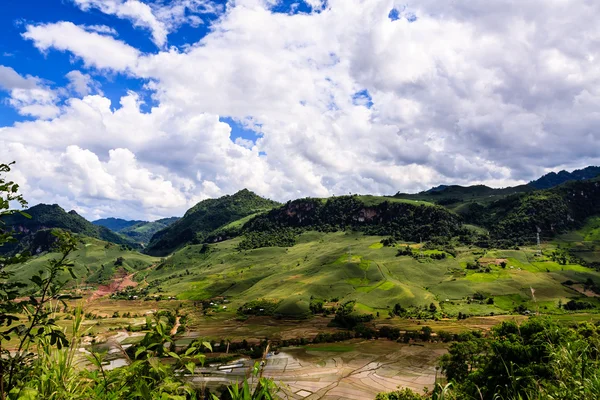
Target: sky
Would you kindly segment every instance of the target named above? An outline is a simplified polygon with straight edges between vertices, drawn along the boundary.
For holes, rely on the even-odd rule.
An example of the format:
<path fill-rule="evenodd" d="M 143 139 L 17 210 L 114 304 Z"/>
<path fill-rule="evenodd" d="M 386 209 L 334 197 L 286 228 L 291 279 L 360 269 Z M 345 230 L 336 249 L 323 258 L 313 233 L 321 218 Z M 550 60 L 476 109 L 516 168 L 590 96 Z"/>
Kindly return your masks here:
<path fill-rule="evenodd" d="M 182 214 L 197 202 L 247 188 L 263 196 L 280 201 L 309 196 L 321 197 L 351 193 L 393 194 L 397 192 L 416 192 L 441 184 L 481 184 L 503 187 L 525 183 L 548 172 L 600 164 L 600 24 L 600 2 L 593 0 L 420 0 L 412 3 L 402 0 L 4 0 L 0 5 L 0 162 L 17 161 L 9 177 L 19 183 L 28 203 L 57 203 L 90 219 L 114 216 L 130 219 L 151 219 Z"/>

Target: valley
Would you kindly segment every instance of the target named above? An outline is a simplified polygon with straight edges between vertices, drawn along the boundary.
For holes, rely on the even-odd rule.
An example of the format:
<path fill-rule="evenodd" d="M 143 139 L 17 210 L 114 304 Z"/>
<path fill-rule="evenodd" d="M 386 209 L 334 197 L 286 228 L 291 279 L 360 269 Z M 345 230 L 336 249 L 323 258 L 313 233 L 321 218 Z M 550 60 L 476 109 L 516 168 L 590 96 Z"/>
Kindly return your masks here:
<path fill-rule="evenodd" d="M 481 340 L 495 334 L 500 326 L 523 325 L 545 317 L 562 327 L 600 323 L 599 220 L 597 214 L 598 180 L 571 182 L 546 190 L 516 188 L 505 190 L 451 187 L 411 196 L 343 196 L 325 199 L 299 199 L 280 205 L 246 190 L 218 199 L 204 200 L 180 218 L 155 223 L 109 219 L 91 223 L 56 206 L 35 206 L 31 220 L 16 215 L 6 220 L 18 234 L 16 243 L 3 250 L 9 257 L 23 257 L 4 266 L 11 282 L 25 282 L 21 296 L 40 296 L 34 276 L 62 257 L 55 247 L 68 237 L 72 242 L 66 263 L 54 278 L 65 283 L 48 302 L 53 325 L 78 347 L 73 356 L 81 369 L 114 371 L 133 366 L 154 339 L 170 353 L 152 353 L 168 366 L 192 352 L 202 359 L 186 366 L 192 374 L 184 380 L 198 391 L 223 392 L 227 386 L 246 379 L 257 391 L 259 378 L 250 378 L 253 370 L 274 383 L 281 399 L 363 399 L 401 387 L 418 392 L 425 386 L 430 392 L 446 381 L 438 366 L 461 343 Z M 2 345 L 14 351 L 21 343 L 15 335 Z M 531 234 L 534 226 L 541 233 L 539 244 Z M 138 234 L 163 226 L 151 236 Z M 98 361 L 100 365 L 86 358 L 92 351 Z M 117 230 L 107 235 L 107 225 Z M 80 320 L 77 331 L 71 326 Z"/>

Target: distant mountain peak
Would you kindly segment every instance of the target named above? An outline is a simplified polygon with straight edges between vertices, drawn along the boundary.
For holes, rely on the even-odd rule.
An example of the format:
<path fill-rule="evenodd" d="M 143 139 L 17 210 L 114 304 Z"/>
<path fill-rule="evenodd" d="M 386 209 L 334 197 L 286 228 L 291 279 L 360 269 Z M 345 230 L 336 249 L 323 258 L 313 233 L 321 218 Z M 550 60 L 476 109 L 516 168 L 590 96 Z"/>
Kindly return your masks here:
<path fill-rule="evenodd" d="M 529 185 L 537 189 L 548 189 L 562 184 L 569 181 L 577 181 L 591 179 L 600 176 L 600 167 L 596 166 L 588 166 L 588 167 L 570 172 L 562 170 L 557 173 L 553 172 L 548 173 L 536 180 L 529 183 Z"/>

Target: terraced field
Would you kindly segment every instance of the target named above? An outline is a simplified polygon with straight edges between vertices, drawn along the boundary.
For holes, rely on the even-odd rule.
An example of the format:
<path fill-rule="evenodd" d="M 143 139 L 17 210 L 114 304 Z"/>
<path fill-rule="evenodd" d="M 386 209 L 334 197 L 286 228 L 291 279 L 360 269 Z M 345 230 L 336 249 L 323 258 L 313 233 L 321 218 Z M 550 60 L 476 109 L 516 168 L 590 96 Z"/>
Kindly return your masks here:
<path fill-rule="evenodd" d="M 299 314 L 307 312 L 311 297 L 338 301 L 357 300 L 357 310 L 385 315 L 397 302 L 404 307 L 437 305 L 449 316 L 455 316 L 460 312 L 476 315 L 502 314 L 510 312 L 519 305 L 547 312 L 562 313 L 557 302 L 585 296 L 564 285 L 564 281 L 584 282 L 589 279 L 600 283 L 600 274 L 593 269 L 574 264 L 562 265 L 552 260 L 553 244 L 544 245 L 544 255 L 539 255 L 536 248 L 523 248 L 519 250 L 486 250 L 474 248 L 457 248 L 455 257 L 449 254 L 442 260 L 433 260 L 427 255 L 441 251 L 422 251 L 421 257 L 396 256 L 398 248 L 404 248 L 407 244 L 385 247 L 380 244 L 381 237 L 339 232 L 335 233 L 306 232 L 300 236 L 297 245 L 289 248 L 267 248 L 245 251 L 237 251 L 238 238 L 211 246 L 211 251 L 203 253 L 202 246 L 189 246 L 168 258 L 162 266 L 149 272 L 146 279 L 157 283 L 160 290 L 179 299 L 199 300 L 224 295 L 232 302 L 233 309 L 246 302 L 257 299 L 286 300 L 285 304 Z M 488 268 L 488 272 L 470 270 L 465 267 L 476 260 Z M 479 291 L 486 299 L 493 298 L 493 303 L 474 301 L 472 296 Z M 418 254 L 419 244 L 410 244 Z M 585 299 L 597 305 L 596 298 Z"/>

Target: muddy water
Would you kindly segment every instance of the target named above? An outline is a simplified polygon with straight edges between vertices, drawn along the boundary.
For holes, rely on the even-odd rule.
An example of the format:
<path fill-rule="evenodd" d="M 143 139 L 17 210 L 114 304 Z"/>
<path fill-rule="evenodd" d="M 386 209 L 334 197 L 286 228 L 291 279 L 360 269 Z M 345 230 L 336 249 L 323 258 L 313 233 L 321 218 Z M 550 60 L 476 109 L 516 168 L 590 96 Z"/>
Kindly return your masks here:
<path fill-rule="evenodd" d="M 263 376 L 273 378 L 282 389 L 281 397 L 292 399 L 326 400 L 353 399 L 359 400 L 373 399 L 378 392 L 395 390 L 399 386 L 411 388 L 419 392 L 425 387 L 433 387 L 437 373 L 435 367 L 438 358 L 447 351 L 443 345 L 433 344 L 414 346 L 395 343 L 386 340 L 356 341 L 283 349 L 278 353 L 269 355 L 262 369 Z M 234 382 L 240 382 L 249 376 L 255 360 L 242 358 L 223 364 L 211 364 L 196 369 L 195 376 L 189 380 L 197 387 L 207 387 L 213 390 Z M 110 361 L 109 368 L 116 368 L 126 364 L 126 360 L 118 357 Z"/>

